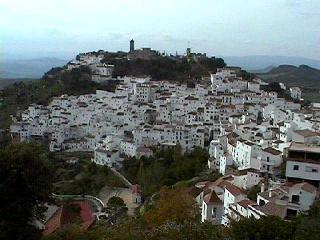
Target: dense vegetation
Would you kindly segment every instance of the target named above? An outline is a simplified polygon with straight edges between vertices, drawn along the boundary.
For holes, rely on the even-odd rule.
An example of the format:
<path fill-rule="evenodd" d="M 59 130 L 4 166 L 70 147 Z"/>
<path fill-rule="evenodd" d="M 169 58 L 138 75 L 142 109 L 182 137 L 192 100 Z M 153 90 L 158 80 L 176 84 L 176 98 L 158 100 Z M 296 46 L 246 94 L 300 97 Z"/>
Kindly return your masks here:
<path fill-rule="evenodd" d="M 164 185 L 170 186 L 181 180 L 188 180 L 199 175 L 204 170 L 209 156 L 207 151 L 201 148 L 197 148 L 191 152 L 182 155 L 180 146 L 178 146 L 173 150 L 169 150 L 156 152 L 155 157 L 148 158 L 134 159 L 134 158 L 124 161 L 122 170 L 124 174 L 131 182 L 140 184 L 142 186 L 144 194 L 149 195 L 158 191 Z"/>
<path fill-rule="evenodd" d="M 97 196 L 99 192 L 103 187 L 107 185 L 111 187 L 125 187 L 121 180 L 110 170 L 106 167 L 99 166 L 91 162 L 91 154 L 72 153 L 67 154 L 57 154 L 50 157 L 50 159 L 52 162 L 54 173 L 53 183 L 54 189 L 53 188 L 54 193 L 59 194 L 87 194 Z M 70 160 L 70 156 L 74 157 L 77 156 L 78 161 L 75 163 L 68 163 L 68 160 Z"/>
<path fill-rule="evenodd" d="M 292 100 L 291 95 L 290 97 L 290 92 L 287 90 L 282 89 L 279 83 L 277 82 L 272 82 L 267 85 L 261 86 L 261 89 L 270 92 L 276 92 L 278 95 L 278 97 L 287 99 L 288 100 Z"/>
<path fill-rule="evenodd" d="M 108 221 L 113 225 L 124 220 L 127 220 L 128 215 L 127 214 L 128 209 L 123 199 L 119 197 L 115 196 L 113 196 L 108 200 L 107 205 L 104 209 L 104 212 L 108 213 Z"/>
<path fill-rule="evenodd" d="M 47 157 L 40 146 L 33 144 L 18 144 L 12 145 L 0 151 L 0 234 L 0 239 L 36 239 L 40 237 L 40 233 L 33 223 L 35 219 L 41 219 L 45 209 L 44 204 L 51 201 L 49 197 L 52 191 L 51 179 L 52 173 Z"/>
<path fill-rule="evenodd" d="M 160 57 L 156 59 L 146 60 L 138 59 L 132 60 L 128 60 L 125 58 L 117 58 L 113 56 L 111 58 L 108 54 L 104 60 L 105 61 L 115 65 L 114 74 L 113 72 L 114 77 L 128 75 L 138 76 L 145 75 L 149 75 L 155 80 L 180 80 L 184 81 L 188 79 L 194 79 L 200 78 L 203 76 L 208 76 L 210 72 L 215 72 L 217 68 L 225 67 L 226 65 L 222 58 L 209 58 L 199 59 L 198 61 L 188 60 L 187 58 L 183 58 L 178 60 L 174 58 L 168 57 Z"/>
<path fill-rule="evenodd" d="M 0 78 L 0 90 L 4 88 L 5 88 L 5 87 L 17 82 L 26 81 L 26 82 L 34 80 L 35 79 L 24 79 L 26 78 L 20 79 L 8 79 Z"/>
<path fill-rule="evenodd" d="M 239 222 L 235 222 L 231 224 L 231 228 L 229 229 L 228 234 L 231 239 L 238 240 L 249 239 L 258 240 L 262 239 L 273 240 L 305 240 L 309 239 L 316 240 L 320 239 L 320 202 L 316 202 L 314 206 L 311 209 L 308 214 L 304 214 L 294 218 L 290 221 L 281 220 L 280 218 L 273 216 L 266 217 L 259 220 L 251 219 L 245 219 Z"/>

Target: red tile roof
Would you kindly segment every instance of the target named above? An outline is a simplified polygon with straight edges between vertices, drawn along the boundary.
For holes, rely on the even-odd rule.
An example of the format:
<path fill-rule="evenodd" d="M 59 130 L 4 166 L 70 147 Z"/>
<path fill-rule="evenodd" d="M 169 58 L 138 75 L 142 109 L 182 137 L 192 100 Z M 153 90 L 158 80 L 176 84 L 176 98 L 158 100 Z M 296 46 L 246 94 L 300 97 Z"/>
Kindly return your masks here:
<path fill-rule="evenodd" d="M 275 149 L 271 147 L 270 147 L 263 149 L 263 151 L 269 153 L 273 155 L 281 155 L 282 153 L 282 152 Z"/>
<path fill-rule="evenodd" d="M 221 201 L 215 192 L 216 191 L 211 191 L 211 192 L 204 196 L 204 202 L 208 204 L 215 203 L 221 203 Z"/>
<path fill-rule="evenodd" d="M 317 188 L 309 183 L 305 182 L 301 183 L 299 183 L 294 185 L 293 187 L 296 188 L 301 188 L 301 189 L 310 193 L 316 192 L 317 190 Z"/>
<path fill-rule="evenodd" d="M 257 203 L 249 199 L 245 199 L 237 203 L 239 204 L 239 205 L 245 208 L 247 208 L 249 204 L 250 205 L 257 205 Z"/>
<path fill-rule="evenodd" d="M 286 207 L 281 205 L 278 205 L 274 203 L 270 202 L 269 202 L 263 206 L 255 206 L 255 208 L 267 215 L 271 216 L 277 216 L 281 218 L 284 218 L 286 214 Z"/>
<path fill-rule="evenodd" d="M 132 189 L 132 194 L 137 195 L 141 195 L 142 192 L 141 187 L 140 185 L 136 184 L 137 185 L 133 185 L 131 189 Z"/>
<path fill-rule="evenodd" d="M 229 183 L 229 184 L 226 185 L 225 188 L 226 189 L 233 195 L 236 196 L 243 194 L 243 191 L 239 188 L 234 185 Z"/>

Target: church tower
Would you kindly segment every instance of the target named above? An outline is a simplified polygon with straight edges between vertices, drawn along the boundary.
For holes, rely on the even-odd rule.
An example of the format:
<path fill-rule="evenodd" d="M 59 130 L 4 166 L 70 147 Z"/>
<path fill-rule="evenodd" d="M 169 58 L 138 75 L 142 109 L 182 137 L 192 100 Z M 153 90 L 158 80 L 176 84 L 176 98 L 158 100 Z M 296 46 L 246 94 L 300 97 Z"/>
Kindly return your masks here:
<path fill-rule="evenodd" d="M 130 44 L 130 52 L 133 52 L 134 50 L 134 41 L 135 40 L 131 39 Z"/>

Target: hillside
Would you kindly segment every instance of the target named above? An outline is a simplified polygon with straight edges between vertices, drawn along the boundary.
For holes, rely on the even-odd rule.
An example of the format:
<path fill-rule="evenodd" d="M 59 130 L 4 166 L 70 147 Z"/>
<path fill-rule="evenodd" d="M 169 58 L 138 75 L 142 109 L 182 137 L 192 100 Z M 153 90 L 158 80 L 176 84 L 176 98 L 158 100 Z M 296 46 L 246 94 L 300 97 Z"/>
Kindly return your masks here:
<path fill-rule="evenodd" d="M 68 71 L 63 67 L 64 63 L 57 67 L 53 68 L 45 73 L 40 80 L 25 82 L 26 81 L 17 82 L 4 88 L 0 93 L 0 128 L 8 128 L 11 122 L 10 115 L 14 115 L 25 108 L 32 103 L 43 104 L 47 104 L 55 96 L 59 96 L 63 94 L 74 95 L 93 93 L 98 89 L 113 91 L 117 83 L 116 81 L 110 81 L 105 84 L 99 84 L 91 81 L 92 72 L 88 66 L 84 66 Z M 178 59 L 162 56 L 157 59 L 149 60 L 138 59 L 129 61 L 119 53 L 105 53 L 105 57 L 104 61 L 115 65 L 114 73 L 114 77 L 126 75 L 132 75 L 136 76 L 145 75 L 151 75 L 154 80 L 172 80 L 191 81 L 204 75 L 209 75 L 209 72 L 214 72 L 218 68 L 226 66 L 222 58 L 205 58 L 198 61 L 188 61 L 185 59 Z M 251 77 L 244 70 L 241 74 L 245 77 Z M 9 81 L 4 81 L 2 85 L 7 85 Z"/>
<path fill-rule="evenodd" d="M 267 73 L 262 74 L 258 74 L 259 77 L 268 82 L 281 82 L 285 84 L 290 87 L 293 86 L 297 86 L 303 88 L 303 98 L 310 101 L 315 102 L 320 102 L 320 70 L 315 68 L 310 67 L 306 65 L 301 65 L 298 67 L 291 65 L 281 65 L 277 67 L 272 69 Z"/>
<path fill-rule="evenodd" d="M 19 112 L 27 108 L 31 103 L 42 104 L 46 105 L 53 97 L 63 95 L 61 94 L 76 95 L 94 93 L 98 89 L 113 91 L 115 87 L 115 82 L 109 82 L 103 85 L 90 81 L 91 77 L 91 71 L 89 67 L 85 66 L 69 71 L 64 71 L 63 68 L 54 68 L 47 72 L 40 80 L 15 82 L 15 83 L 6 87 L 2 90 L 0 90 L 0 128 L 8 128 L 11 122 L 11 115 L 15 116 Z"/>
<path fill-rule="evenodd" d="M 159 56 L 156 58 L 147 60 L 145 59 L 137 59 L 129 60 L 122 55 L 117 55 L 110 53 L 106 53 L 105 57 L 103 61 L 114 65 L 115 67 L 113 75 L 114 77 L 127 75 L 139 76 L 143 75 L 147 75 L 151 76 L 153 80 L 179 80 L 184 81 L 190 79 L 198 79 L 204 76 L 209 76 L 209 72 L 215 72 L 217 68 L 225 67 L 226 65 L 223 59 L 214 57 L 208 58 L 201 58 L 196 60 L 184 58 L 178 58 L 174 56 Z"/>
<path fill-rule="evenodd" d="M 289 86 L 312 87 L 320 88 L 320 70 L 310 67 L 306 65 L 301 65 L 298 67 L 291 65 L 279 65 L 281 66 L 271 69 L 268 73 L 262 74 L 258 74 L 258 76 L 265 80 L 269 82 L 282 82 Z"/>
<path fill-rule="evenodd" d="M 4 88 L 17 82 L 31 81 L 35 79 L 30 79 L 26 78 L 28 79 L 20 78 L 15 78 L 13 79 L 0 79 L 0 90 Z"/>

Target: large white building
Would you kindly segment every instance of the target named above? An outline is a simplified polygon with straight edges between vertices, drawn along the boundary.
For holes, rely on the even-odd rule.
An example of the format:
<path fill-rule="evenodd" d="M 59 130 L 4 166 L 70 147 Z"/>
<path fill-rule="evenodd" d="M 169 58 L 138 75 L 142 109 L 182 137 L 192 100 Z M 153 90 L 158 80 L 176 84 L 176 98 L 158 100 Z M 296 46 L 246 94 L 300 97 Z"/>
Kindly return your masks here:
<path fill-rule="evenodd" d="M 292 143 L 290 147 L 288 152 L 288 156 L 286 159 L 286 176 L 289 180 L 298 181 L 305 181 L 310 182 L 318 186 L 320 181 L 320 146 L 312 145 L 308 145 L 301 143 Z"/>

